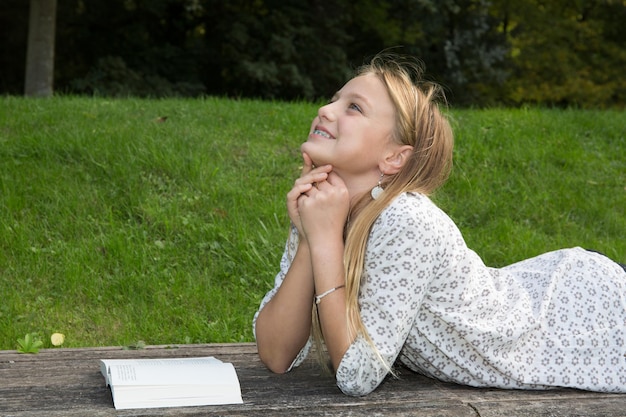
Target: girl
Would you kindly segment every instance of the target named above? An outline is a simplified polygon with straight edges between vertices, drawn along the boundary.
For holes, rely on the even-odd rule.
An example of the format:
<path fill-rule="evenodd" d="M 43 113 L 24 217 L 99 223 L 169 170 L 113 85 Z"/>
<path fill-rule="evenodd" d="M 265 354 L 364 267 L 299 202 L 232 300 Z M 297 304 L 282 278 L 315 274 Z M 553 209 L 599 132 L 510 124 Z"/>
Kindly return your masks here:
<path fill-rule="evenodd" d="M 539 389 L 558 386 L 600 391 L 626 392 L 626 273 L 621 266 L 602 255 L 577 248 L 547 253 L 500 269 L 486 267 L 477 254 L 468 249 L 456 225 L 426 197 L 446 180 L 452 162 L 453 135 L 449 124 L 435 103 L 439 89 L 419 81 L 420 69 L 397 58 L 378 56 L 358 72 L 319 112 L 301 149 L 304 162 L 302 173 L 287 196 L 287 209 L 293 225 L 273 288 L 264 298 L 253 322 L 260 358 L 271 371 L 283 373 L 302 363 L 314 340 L 323 340 L 340 389 L 348 395 L 366 395 L 375 389 L 391 371 L 395 362 L 435 379 L 480 387 Z"/>

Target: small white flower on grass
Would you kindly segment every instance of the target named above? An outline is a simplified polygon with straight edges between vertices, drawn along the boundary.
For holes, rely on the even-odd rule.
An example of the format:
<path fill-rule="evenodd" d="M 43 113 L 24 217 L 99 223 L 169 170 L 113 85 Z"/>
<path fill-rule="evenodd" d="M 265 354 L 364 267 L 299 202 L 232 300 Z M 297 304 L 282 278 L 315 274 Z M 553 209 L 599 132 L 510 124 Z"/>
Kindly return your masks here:
<path fill-rule="evenodd" d="M 60 346 L 64 343 L 65 337 L 65 335 L 60 333 L 53 333 L 51 336 L 51 342 L 53 346 Z"/>

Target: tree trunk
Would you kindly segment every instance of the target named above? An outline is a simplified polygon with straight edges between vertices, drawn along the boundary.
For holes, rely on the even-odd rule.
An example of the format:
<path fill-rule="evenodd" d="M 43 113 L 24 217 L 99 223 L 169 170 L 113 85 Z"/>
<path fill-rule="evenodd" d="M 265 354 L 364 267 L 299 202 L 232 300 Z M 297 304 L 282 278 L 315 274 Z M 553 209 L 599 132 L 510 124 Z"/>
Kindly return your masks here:
<path fill-rule="evenodd" d="M 26 65 L 25 84 L 25 96 L 31 96 L 47 97 L 53 95 L 53 88 L 56 20 L 57 0 L 30 0 L 30 14 Z"/>

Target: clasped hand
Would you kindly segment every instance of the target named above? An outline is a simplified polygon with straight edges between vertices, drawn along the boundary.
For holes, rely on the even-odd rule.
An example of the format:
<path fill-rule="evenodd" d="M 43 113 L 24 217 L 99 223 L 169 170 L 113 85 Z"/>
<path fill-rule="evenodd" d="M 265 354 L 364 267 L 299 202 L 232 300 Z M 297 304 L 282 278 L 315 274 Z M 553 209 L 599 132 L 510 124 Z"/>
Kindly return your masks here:
<path fill-rule="evenodd" d="M 304 164 L 301 175 L 295 182 L 294 186 L 287 195 L 287 207 L 290 218 L 298 230 L 299 234 L 310 243 L 319 242 L 334 235 L 343 236 L 343 231 L 349 210 L 349 195 L 346 185 L 338 175 L 332 171 L 332 166 L 328 165 L 313 167 L 312 159 L 304 152 L 303 157 Z"/>

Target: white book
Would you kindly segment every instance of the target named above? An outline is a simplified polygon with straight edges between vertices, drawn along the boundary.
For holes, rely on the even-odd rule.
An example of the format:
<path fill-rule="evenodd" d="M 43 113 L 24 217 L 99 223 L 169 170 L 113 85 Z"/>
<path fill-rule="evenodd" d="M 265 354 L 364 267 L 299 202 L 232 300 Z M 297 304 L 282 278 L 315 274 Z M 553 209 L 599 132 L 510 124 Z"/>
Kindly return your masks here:
<path fill-rule="evenodd" d="M 194 406 L 243 403 L 239 381 L 234 366 L 230 363 L 225 363 L 213 357 L 199 357 L 197 358 L 148 359 L 109 359 L 100 361 L 101 372 L 105 378 L 107 386 L 110 386 L 114 405 L 116 409 Z"/>

